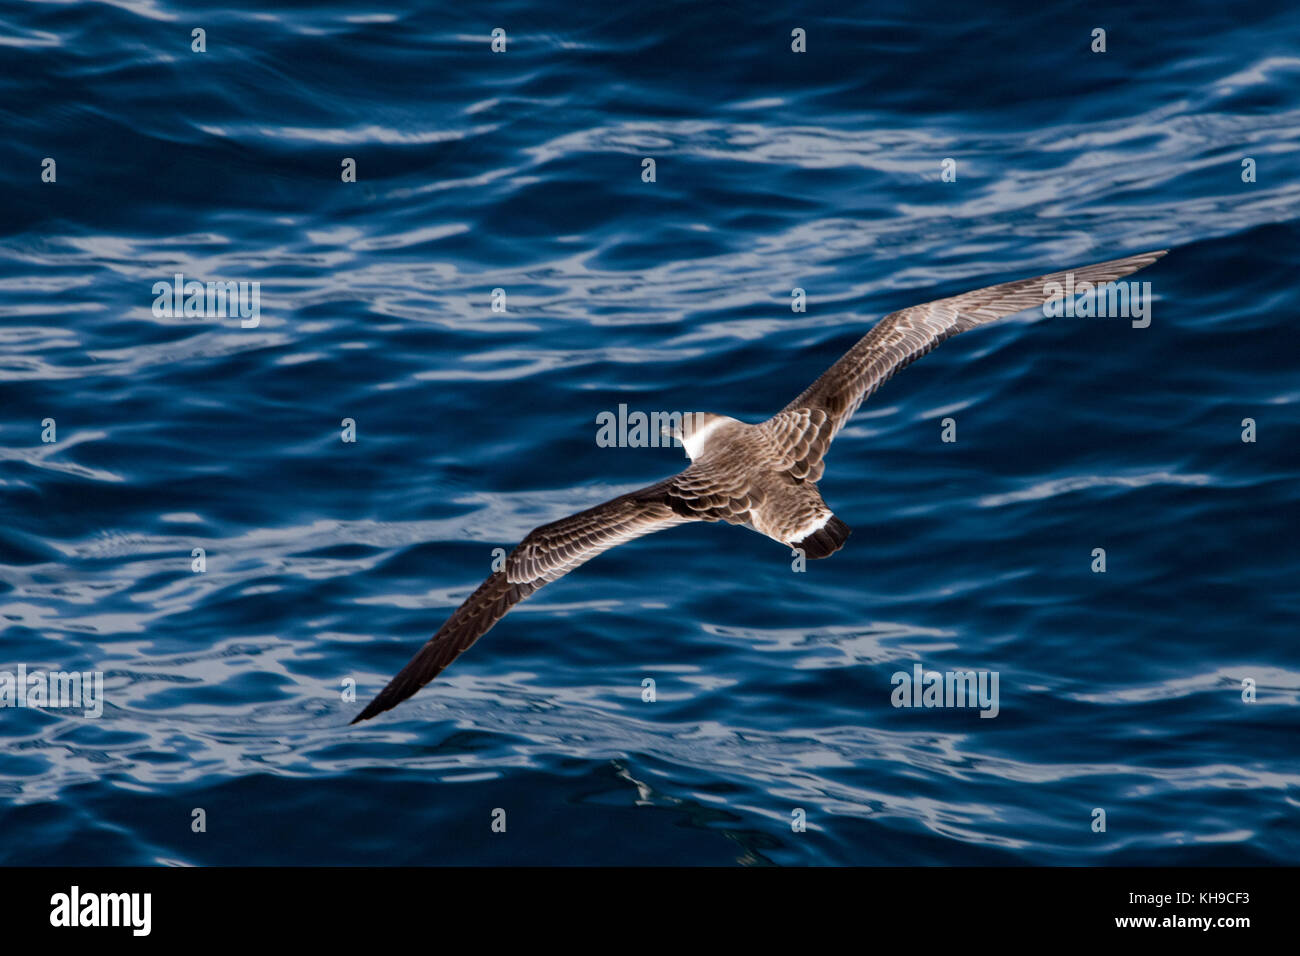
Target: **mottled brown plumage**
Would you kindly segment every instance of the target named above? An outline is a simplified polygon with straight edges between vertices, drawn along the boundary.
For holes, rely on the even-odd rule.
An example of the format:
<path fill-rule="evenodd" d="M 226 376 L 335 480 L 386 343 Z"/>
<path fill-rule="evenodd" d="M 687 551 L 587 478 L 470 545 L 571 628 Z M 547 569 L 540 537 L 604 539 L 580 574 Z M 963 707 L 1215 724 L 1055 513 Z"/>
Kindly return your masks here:
<path fill-rule="evenodd" d="M 364 720 L 397 705 L 418 691 L 524 598 L 606 550 L 643 535 L 689 521 L 718 521 L 746 525 L 815 559 L 837 552 L 851 531 L 823 502 L 816 486 L 824 471 L 824 459 L 831 441 L 864 400 L 895 373 L 957 333 L 1050 302 L 1045 286 L 1065 284 L 1067 271 L 992 286 L 894 312 L 880 321 L 819 379 L 774 417 L 754 426 L 711 413 L 686 415 L 677 433 L 693 462 L 678 475 L 534 530 L 508 556 L 504 566 L 481 585 L 353 722 Z M 1076 284 L 1102 285 L 1147 266 L 1165 254 L 1164 249 L 1071 270 Z"/>

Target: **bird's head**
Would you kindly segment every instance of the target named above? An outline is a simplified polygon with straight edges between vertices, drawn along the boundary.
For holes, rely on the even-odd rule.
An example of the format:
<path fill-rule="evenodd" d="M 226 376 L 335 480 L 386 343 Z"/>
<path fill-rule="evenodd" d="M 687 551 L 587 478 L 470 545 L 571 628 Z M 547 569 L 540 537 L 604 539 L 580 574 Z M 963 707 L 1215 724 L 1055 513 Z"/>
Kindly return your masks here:
<path fill-rule="evenodd" d="M 687 412 L 677 416 L 673 416 L 671 421 L 661 429 L 662 434 L 681 443 L 689 457 L 694 459 L 700 456 L 710 435 L 715 432 L 718 425 L 734 420 L 729 417 L 705 412 Z"/>

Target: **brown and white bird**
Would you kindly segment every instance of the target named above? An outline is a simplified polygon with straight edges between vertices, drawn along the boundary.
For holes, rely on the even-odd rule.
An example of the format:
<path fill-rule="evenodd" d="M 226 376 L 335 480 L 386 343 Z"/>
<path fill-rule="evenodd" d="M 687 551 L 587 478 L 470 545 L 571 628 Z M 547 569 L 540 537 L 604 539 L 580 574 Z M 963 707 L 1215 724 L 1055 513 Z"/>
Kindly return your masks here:
<path fill-rule="evenodd" d="M 520 601 L 601 553 L 627 541 L 689 521 L 742 523 L 811 559 L 824 558 L 841 548 L 851 532 L 822 499 L 816 484 L 824 472 L 824 457 L 832 440 L 864 400 L 895 373 L 959 332 L 1060 299 L 1068 275 L 1077 291 L 1086 282 L 1095 287 L 1130 274 L 1158 260 L 1167 250 L 1158 250 L 1066 271 L 999 284 L 894 312 L 880 321 L 822 376 L 776 415 L 755 425 L 721 415 L 689 412 L 674 431 L 692 462 L 683 472 L 650 486 L 533 530 L 506 559 L 503 569 L 492 574 L 352 722 L 368 719 L 401 703 L 427 684 Z"/>

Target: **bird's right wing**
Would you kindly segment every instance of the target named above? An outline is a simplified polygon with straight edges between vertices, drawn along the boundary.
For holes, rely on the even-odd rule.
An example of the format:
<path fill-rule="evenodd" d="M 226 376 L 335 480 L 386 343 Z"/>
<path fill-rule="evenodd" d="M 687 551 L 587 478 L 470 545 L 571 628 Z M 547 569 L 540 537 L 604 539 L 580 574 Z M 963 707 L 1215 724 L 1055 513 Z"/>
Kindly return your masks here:
<path fill-rule="evenodd" d="M 814 482 L 821 474 L 821 459 L 831 441 L 864 400 L 893 375 L 952 336 L 975 327 L 1062 298 L 1067 276 L 1072 276 L 1075 289 L 1085 282 L 1097 286 L 1119 279 L 1159 260 L 1168 250 L 1158 250 L 1078 268 L 1003 283 L 896 311 L 880 321 L 822 376 L 766 425 L 774 442 L 782 442 L 798 450 L 797 467 Z"/>
<path fill-rule="evenodd" d="M 503 569 L 494 573 L 459 607 L 427 643 L 352 722 L 362 721 L 392 708 L 420 690 L 523 599 L 601 553 L 627 541 L 681 523 L 696 520 L 743 519 L 750 503 L 743 497 L 733 497 L 729 483 L 694 465 L 676 476 L 533 530 L 507 558 Z"/>

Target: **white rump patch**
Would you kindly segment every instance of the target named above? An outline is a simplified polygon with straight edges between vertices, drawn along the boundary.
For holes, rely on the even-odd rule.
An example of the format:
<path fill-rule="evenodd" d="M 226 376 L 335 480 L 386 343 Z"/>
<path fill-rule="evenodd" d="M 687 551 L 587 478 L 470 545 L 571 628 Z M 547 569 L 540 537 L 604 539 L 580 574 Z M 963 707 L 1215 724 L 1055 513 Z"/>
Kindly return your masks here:
<path fill-rule="evenodd" d="M 793 544 L 802 541 L 811 535 L 825 527 L 831 518 L 833 513 L 828 512 L 810 522 L 803 527 L 793 532 L 790 539 Z"/>

